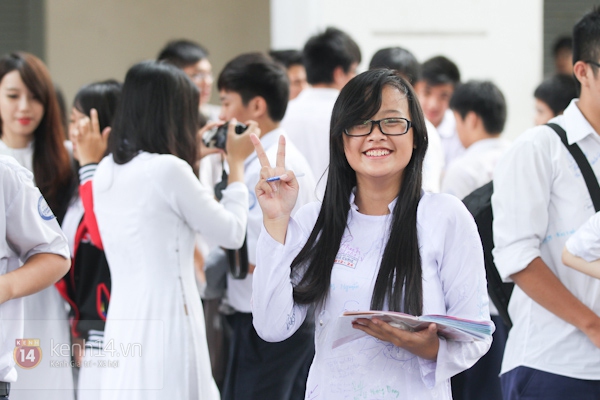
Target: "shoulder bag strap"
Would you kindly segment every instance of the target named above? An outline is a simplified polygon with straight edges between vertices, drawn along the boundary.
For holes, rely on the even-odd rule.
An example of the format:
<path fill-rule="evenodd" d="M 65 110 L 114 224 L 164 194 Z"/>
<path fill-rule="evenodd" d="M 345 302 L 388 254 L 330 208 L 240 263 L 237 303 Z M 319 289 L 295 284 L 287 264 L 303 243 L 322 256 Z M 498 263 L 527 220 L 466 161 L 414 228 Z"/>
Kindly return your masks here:
<path fill-rule="evenodd" d="M 558 135 L 565 146 L 574 158 L 579 167 L 586 184 L 596 212 L 600 211 L 600 186 L 592 168 L 579 146 L 575 143 L 569 145 L 565 130 L 557 124 L 553 123 L 548 123 L 547 126 L 551 127 Z"/>

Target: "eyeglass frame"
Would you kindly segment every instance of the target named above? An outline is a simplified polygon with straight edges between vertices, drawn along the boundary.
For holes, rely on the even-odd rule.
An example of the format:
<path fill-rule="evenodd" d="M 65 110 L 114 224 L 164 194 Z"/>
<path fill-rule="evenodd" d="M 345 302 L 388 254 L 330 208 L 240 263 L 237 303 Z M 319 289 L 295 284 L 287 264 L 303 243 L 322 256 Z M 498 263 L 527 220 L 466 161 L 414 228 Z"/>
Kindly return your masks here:
<path fill-rule="evenodd" d="M 600 63 L 594 61 L 588 60 L 586 60 L 582 61 L 598 68 L 600 68 Z"/>
<path fill-rule="evenodd" d="M 362 122 L 364 123 L 371 122 L 371 128 L 369 132 L 365 134 L 357 135 L 352 135 L 348 133 L 348 128 L 345 128 L 343 132 L 350 137 L 362 137 L 367 136 L 371 134 L 375 125 L 377 125 L 381 133 L 387 136 L 398 136 L 405 135 L 413 127 L 412 122 L 406 118 L 400 117 L 389 117 L 391 118 L 386 118 L 378 120 L 367 120 Z M 401 119 L 407 122 L 407 130 L 403 133 L 397 134 L 393 134 L 385 133 L 382 128 L 380 122 L 387 120 L 392 120 L 394 119 Z"/>
<path fill-rule="evenodd" d="M 212 73 L 202 72 L 197 72 L 187 76 L 194 82 L 212 80 L 214 81 L 214 77 Z"/>

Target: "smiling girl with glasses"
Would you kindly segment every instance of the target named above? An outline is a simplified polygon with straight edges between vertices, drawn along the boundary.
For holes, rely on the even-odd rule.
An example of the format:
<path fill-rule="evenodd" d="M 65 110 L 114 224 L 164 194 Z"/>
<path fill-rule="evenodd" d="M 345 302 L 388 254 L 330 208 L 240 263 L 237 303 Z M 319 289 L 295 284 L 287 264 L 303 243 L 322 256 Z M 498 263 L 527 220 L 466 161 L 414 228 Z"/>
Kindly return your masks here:
<path fill-rule="evenodd" d="M 330 139 L 331 151 L 327 185 L 323 202 L 307 204 L 291 219 L 290 212 L 294 206 L 299 184 L 293 172 L 285 169 L 285 139 L 280 139 L 277 164 L 271 167 L 257 139 L 252 140 L 264 168 L 255 191 L 263 211 L 264 229 L 259 239 L 253 291 L 254 326 L 264 340 L 279 341 L 291 336 L 311 311 L 315 314 L 316 353 L 308 378 L 306 398 L 343 399 L 353 397 L 451 399 L 450 377 L 472 366 L 489 348 L 492 338 L 475 342 L 450 341 L 438 336 L 435 323 L 418 332 L 405 331 L 376 318 L 355 320 L 356 339 L 335 347 L 337 318 L 345 311 L 390 310 L 413 314 L 440 314 L 475 320 L 489 320 L 483 255 L 478 233 L 472 218 L 460 201 L 447 195 L 426 193 L 421 188 L 423 158 L 427 149 L 427 136 L 423 114 L 411 86 L 392 70 L 372 70 L 357 76 L 343 88 L 333 110 Z M 280 181 L 266 182 L 271 176 L 280 176 Z"/>

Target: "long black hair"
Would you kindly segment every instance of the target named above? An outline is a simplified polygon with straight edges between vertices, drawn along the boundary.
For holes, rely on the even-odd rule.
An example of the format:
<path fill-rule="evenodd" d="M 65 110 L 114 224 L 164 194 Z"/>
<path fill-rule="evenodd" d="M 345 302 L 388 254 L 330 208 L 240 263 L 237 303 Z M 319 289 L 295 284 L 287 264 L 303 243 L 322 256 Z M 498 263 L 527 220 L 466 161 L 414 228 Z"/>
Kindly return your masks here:
<path fill-rule="evenodd" d="M 48 69 L 40 59 L 31 54 L 23 52 L 7 54 L 0 58 L 0 82 L 8 73 L 17 70 L 23 82 L 36 99 L 43 105 L 44 113 L 41 121 L 34 131 L 33 170 L 36 184 L 60 223 L 66 212 L 72 195 L 76 187 L 75 174 L 72 168 L 69 154 L 64 145 L 65 133 L 60 109 L 56 93 Z M 2 124 L 0 119 L 0 137 L 2 137 Z"/>
<path fill-rule="evenodd" d="M 428 143 L 425 121 L 419 102 L 410 84 L 396 72 L 388 69 L 378 69 L 365 72 L 352 79 L 342 90 L 333 108 L 330 129 L 330 161 L 327 184 L 319 216 L 306 244 L 291 264 L 292 273 L 305 269 L 302 279 L 294 288 L 293 295 L 296 303 L 307 304 L 324 301 L 329 291 L 332 270 L 347 223 L 350 207 L 349 198 L 356 183 L 356 174 L 347 161 L 344 150 L 343 133 L 344 129 L 368 119 L 378 112 L 382 103 L 382 89 L 387 86 L 395 88 L 406 96 L 412 124 L 414 147 L 413 154 L 401 177 L 401 186 L 393 212 L 389 237 L 384 251 L 371 302 L 371 309 L 382 309 L 387 301 L 390 310 L 401 311 L 416 315 L 421 314 L 423 302 L 421 261 L 417 233 L 417 207 L 421 197 L 422 175 L 422 166 Z"/>
<path fill-rule="evenodd" d="M 79 89 L 73 102 L 73 107 L 83 114 L 89 117 L 91 109 L 96 109 L 101 133 L 106 127 L 111 126 L 121 94 L 122 86 L 120 82 L 111 79 L 106 81 L 96 82 L 86 85 Z"/>
<path fill-rule="evenodd" d="M 193 167 L 197 157 L 196 136 L 199 125 L 198 113 L 199 91 L 186 75 L 179 69 L 166 63 L 151 61 L 146 61 L 137 64 L 130 68 L 126 75 L 121 96 L 114 119 L 108 145 L 108 149 L 117 164 L 125 164 L 135 157 L 139 151 L 162 154 L 172 154 L 182 159 Z"/>

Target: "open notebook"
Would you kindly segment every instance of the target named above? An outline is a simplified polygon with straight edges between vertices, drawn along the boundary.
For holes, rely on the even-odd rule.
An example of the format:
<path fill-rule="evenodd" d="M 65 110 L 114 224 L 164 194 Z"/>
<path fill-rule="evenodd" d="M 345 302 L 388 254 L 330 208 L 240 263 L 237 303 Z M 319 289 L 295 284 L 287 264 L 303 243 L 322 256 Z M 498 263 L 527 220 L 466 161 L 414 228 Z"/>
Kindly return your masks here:
<path fill-rule="evenodd" d="M 436 323 L 438 328 L 438 334 L 448 340 L 463 341 L 484 340 L 493 334 L 495 327 L 491 321 L 476 321 L 443 315 L 426 315 L 418 317 L 398 312 L 386 311 L 346 311 L 338 319 L 334 328 L 334 340 L 331 348 L 335 348 L 343 344 L 367 335 L 367 334 L 352 327 L 352 321 L 358 318 L 371 318 L 375 317 L 386 322 L 395 327 L 406 330 L 413 331 L 418 331 L 427 328 L 430 323 Z"/>

